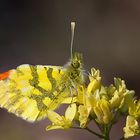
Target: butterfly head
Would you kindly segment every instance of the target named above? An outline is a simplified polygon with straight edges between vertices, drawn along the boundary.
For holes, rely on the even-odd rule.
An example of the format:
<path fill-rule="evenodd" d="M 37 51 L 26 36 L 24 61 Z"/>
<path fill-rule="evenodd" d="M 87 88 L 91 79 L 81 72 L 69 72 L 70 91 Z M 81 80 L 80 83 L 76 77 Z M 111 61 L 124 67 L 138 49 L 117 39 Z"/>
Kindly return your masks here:
<path fill-rule="evenodd" d="M 82 59 L 82 54 L 78 53 L 74 53 L 71 59 L 71 66 L 76 69 L 81 68 L 82 61 L 83 57 Z"/>

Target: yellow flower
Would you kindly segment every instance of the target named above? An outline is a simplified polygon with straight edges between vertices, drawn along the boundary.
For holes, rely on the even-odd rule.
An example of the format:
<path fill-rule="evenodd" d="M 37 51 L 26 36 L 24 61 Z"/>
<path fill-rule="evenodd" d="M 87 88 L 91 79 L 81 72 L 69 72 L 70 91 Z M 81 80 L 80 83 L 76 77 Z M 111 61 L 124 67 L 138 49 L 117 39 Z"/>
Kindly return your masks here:
<path fill-rule="evenodd" d="M 137 135 L 140 135 L 140 128 L 137 121 L 134 117 L 130 116 L 127 116 L 126 122 L 126 126 L 123 128 L 124 132 L 124 137 L 127 138 Z"/>
<path fill-rule="evenodd" d="M 127 89 L 125 84 L 124 80 L 122 80 L 119 78 L 114 78 L 114 82 L 115 84 L 114 88 L 113 86 L 111 86 L 111 90 L 108 91 L 112 93 L 110 95 L 112 96 L 110 100 L 109 101 L 111 105 L 112 108 L 121 109 L 122 112 L 126 112 L 127 111 L 129 106 L 133 100 L 134 92 L 135 91 L 131 91 Z"/>
<path fill-rule="evenodd" d="M 140 118 L 140 100 L 136 101 L 138 100 L 134 100 L 133 103 L 132 102 L 129 108 L 129 113 L 132 117 L 133 116 L 138 119 Z"/>
<path fill-rule="evenodd" d="M 124 96 L 124 97 L 120 106 L 121 112 L 126 113 L 124 112 L 128 112 L 129 106 L 133 103 L 134 97 L 134 91 L 130 90 L 131 91 L 128 90 Z"/>
<path fill-rule="evenodd" d="M 94 94 L 86 94 L 85 97 L 85 103 L 84 103 L 87 107 L 91 107 L 91 108 L 95 107 L 95 106 L 100 99 L 100 95 L 99 90 L 96 90 Z"/>
<path fill-rule="evenodd" d="M 85 99 L 86 87 L 83 85 L 79 86 L 78 86 L 76 90 L 77 92 L 76 91 L 77 95 L 76 98 L 77 96 L 77 103 L 79 104 L 83 104 L 85 101 Z"/>
<path fill-rule="evenodd" d="M 88 117 L 91 112 L 91 116 L 93 112 L 93 108 L 96 104 L 99 99 L 100 99 L 99 90 L 101 87 L 101 82 L 100 71 L 93 68 L 91 70 L 91 74 L 89 76 L 89 81 L 90 81 L 87 87 L 86 89 L 85 87 L 85 91 L 83 95 L 83 101 L 84 107 L 80 108 L 80 111 L 82 111 L 82 109 L 87 110 L 88 114 L 87 112 Z"/>
<path fill-rule="evenodd" d="M 52 123 L 52 125 L 51 125 L 46 128 L 47 132 L 48 130 L 59 129 L 67 129 L 71 127 L 72 127 L 72 121 L 74 118 L 76 114 L 77 108 L 75 103 L 70 105 L 69 106 L 66 111 L 65 114 L 65 116 L 61 116 L 57 113 L 53 111 L 49 110 L 48 109 L 47 116 L 48 114 L 48 118 Z"/>
<path fill-rule="evenodd" d="M 119 78 L 114 78 L 115 88 L 114 92 L 112 93 L 112 97 L 110 101 L 112 109 L 113 108 L 120 108 L 120 107 L 122 104 L 124 97 L 126 93 L 126 86 L 124 80 L 122 80 Z"/>
<path fill-rule="evenodd" d="M 81 104 L 78 108 L 79 118 L 80 126 L 81 128 L 85 128 L 89 120 L 89 116 L 91 108 L 87 108 L 86 106 L 82 105 Z"/>
<path fill-rule="evenodd" d="M 102 99 L 98 101 L 95 107 L 93 107 L 95 114 L 97 117 L 96 121 L 101 124 L 109 124 L 111 121 L 113 117 L 113 113 L 111 112 L 110 105 L 108 101 L 104 99 Z"/>
<path fill-rule="evenodd" d="M 99 89 L 101 85 L 101 82 L 100 71 L 93 68 L 91 70 L 91 75 L 89 75 L 89 78 L 90 82 L 87 88 L 87 92 L 88 94 L 92 94 L 97 90 L 95 89 Z"/>

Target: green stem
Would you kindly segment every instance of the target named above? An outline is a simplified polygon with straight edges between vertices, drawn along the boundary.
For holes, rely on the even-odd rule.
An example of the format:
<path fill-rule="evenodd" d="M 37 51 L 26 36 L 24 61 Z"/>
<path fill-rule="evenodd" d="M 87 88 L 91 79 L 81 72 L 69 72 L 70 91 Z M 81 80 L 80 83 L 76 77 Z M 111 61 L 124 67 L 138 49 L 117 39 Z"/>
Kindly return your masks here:
<path fill-rule="evenodd" d="M 105 126 L 104 129 L 104 139 L 102 140 L 110 140 L 109 136 L 110 130 L 111 129 L 107 126 Z"/>

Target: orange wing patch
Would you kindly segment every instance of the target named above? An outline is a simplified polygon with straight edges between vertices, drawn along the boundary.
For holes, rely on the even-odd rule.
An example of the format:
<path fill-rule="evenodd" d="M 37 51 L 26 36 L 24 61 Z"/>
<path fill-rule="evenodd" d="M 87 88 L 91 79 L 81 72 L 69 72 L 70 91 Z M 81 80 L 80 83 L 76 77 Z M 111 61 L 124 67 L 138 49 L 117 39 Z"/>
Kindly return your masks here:
<path fill-rule="evenodd" d="M 11 70 L 8 71 L 1 74 L 0 75 L 0 80 L 3 80 L 9 77 L 10 73 Z"/>

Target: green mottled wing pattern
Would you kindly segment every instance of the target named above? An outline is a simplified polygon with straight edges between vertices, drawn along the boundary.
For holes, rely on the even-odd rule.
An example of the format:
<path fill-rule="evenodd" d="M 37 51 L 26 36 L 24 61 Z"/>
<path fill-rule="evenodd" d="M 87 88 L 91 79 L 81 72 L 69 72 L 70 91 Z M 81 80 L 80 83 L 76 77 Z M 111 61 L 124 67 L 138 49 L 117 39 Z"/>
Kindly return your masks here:
<path fill-rule="evenodd" d="M 61 67 L 55 66 L 44 66 L 40 65 L 34 66 L 26 64 L 17 67 L 16 69 L 10 70 L 10 73 L 7 79 L 0 80 L 0 103 L 1 107 L 6 108 L 8 111 L 13 113 L 21 117 L 26 120 L 31 121 L 40 120 L 46 117 L 47 113 L 45 112 L 49 109 L 54 109 L 58 107 L 61 102 L 66 97 L 69 90 L 65 85 L 67 82 L 64 80 L 66 79 L 65 72 L 66 70 Z"/>

